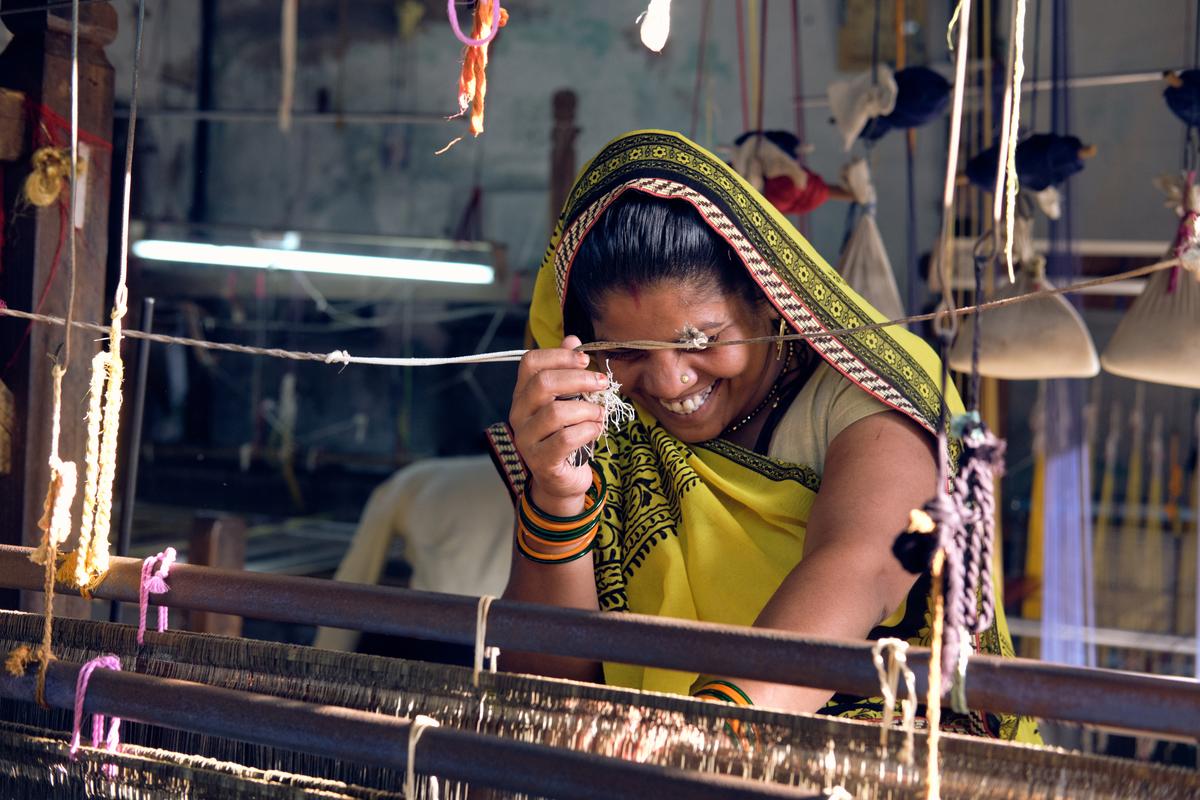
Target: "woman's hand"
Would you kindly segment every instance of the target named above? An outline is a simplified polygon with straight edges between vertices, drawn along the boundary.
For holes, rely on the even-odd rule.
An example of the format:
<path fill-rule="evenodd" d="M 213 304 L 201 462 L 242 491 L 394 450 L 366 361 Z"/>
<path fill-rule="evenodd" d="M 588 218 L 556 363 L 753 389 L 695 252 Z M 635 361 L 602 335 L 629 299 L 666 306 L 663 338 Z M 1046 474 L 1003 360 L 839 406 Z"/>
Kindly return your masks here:
<path fill-rule="evenodd" d="M 564 400 L 558 398 L 603 390 L 608 386 L 607 376 L 586 369 L 589 362 L 588 355 L 573 350 L 581 344 L 576 336 L 567 336 L 560 348 L 531 350 L 521 359 L 509 420 L 513 431 L 515 444 L 531 475 L 529 491 L 535 504 L 549 514 L 567 516 L 578 513 L 583 507 L 585 494 L 593 481 L 590 465 L 574 466 L 569 458 L 580 448 L 597 440 L 602 432 L 603 408 L 581 399 Z"/>

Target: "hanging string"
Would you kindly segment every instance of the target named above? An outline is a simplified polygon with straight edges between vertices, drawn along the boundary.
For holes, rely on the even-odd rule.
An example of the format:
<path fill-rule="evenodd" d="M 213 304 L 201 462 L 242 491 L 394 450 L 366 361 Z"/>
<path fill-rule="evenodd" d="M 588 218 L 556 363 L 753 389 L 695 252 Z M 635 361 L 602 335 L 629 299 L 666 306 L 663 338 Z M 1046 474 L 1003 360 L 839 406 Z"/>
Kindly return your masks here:
<path fill-rule="evenodd" d="M 1023 44 L 1025 24 L 1026 0 L 1014 0 L 1010 38 L 1009 57 L 1003 108 L 1002 130 L 993 202 L 993 226 L 994 236 L 999 237 L 1002 212 L 1001 204 L 1003 199 L 1005 224 L 1004 254 L 1010 283 L 1015 281 L 1013 255 L 1016 206 L 1019 183 L 1016 165 L 1016 156 L 1021 108 L 1021 90 L 1024 72 L 1024 53 Z"/>
<path fill-rule="evenodd" d="M 807 144 L 805 126 L 805 111 L 804 107 L 801 38 L 799 0 L 792 0 L 791 8 L 792 36 L 793 104 L 795 118 L 794 131 L 799 142 L 803 145 Z M 797 160 L 802 168 L 806 166 L 805 147 L 801 146 L 797 154 Z"/>
<path fill-rule="evenodd" d="M 914 323 L 979 314 L 1012 305 L 1048 297 L 1083 292 L 1105 285 L 1144 276 L 1180 265 L 1178 257 L 1103 277 L 989 301 L 972 306 L 962 306 L 857 326 L 814 332 L 774 335 L 733 340 L 719 340 L 706 343 L 705 348 L 772 342 L 809 340 L 840 337 Z M 124 336 L 163 344 L 184 346 L 198 349 L 339 365 L 368 365 L 398 367 L 420 367 L 462 364 L 517 362 L 528 351 L 524 349 L 439 358 L 403 358 L 354 356 L 344 350 L 322 353 L 258 347 L 127 329 Z M 579 352 L 596 352 L 617 349 L 688 349 L 695 346 L 685 342 L 670 341 L 632 340 L 623 342 L 599 341 L 588 343 L 576 348 Z M 64 318 L 1 307 L 0 315 L 54 325 L 65 325 Z M 94 323 L 73 321 L 74 328 L 107 334 L 109 328 Z"/>
<path fill-rule="evenodd" d="M 903 675 L 906 692 L 905 700 L 900 701 L 902 718 L 901 728 L 905 734 L 905 743 L 899 758 L 907 766 L 912 763 L 916 713 L 918 701 L 915 673 L 907 664 L 908 641 L 895 638 L 883 638 L 875 642 L 872 649 L 873 661 L 880 680 L 881 695 L 883 700 L 883 717 L 880 729 L 880 743 L 886 756 L 886 745 L 895 710 L 898 694 L 900 677 Z M 886 665 L 884 661 L 885 651 L 890 656 Z"/>
<path fill-rule="evenodd" d="M 764 114 L 765 110 L 764 97 L 766 74 L 767 48 L 768 0 L 761 0 L 761 5 L 759 21 L 759 34 L 756 72 L 755 77 L 755 130 L 762 132 L 764 128 Z M 761 144 L 762 139 L 761 135 L 756 141 Z"/>
<path fill-rule="evenodd" d="M 957 19 L 959 25 L 951 117 L 947 164 L 943 196 L 943 213 L 939 262 L 944 309 L 954 308 L 952 293 L 952 277 L 954 273 L 953 235 L 954 231 L 954 200 L 957 177 L 957 169 L 962 123 L 962 112 L 965 90 L 966 56 L 968 51 L 971 0 L 960 0 L 951 23 L 951 29 Z M 941 324 L 951 323 L 951 332 L 957 328 L 957 318 L 951 315 L 935 318 L 934 325 L 941 332 Z"/>
<path fill-rule="evenodd" d="M 474 16 L 473 31 L 475 38 L 466 37 L 459 27 L 453 0 L 448 0 L 448 14 L 456 36 L 465 46 L 459 80 L 458 102 L 460 111 L 450 119 L 462 116 L 469 111 L 469 127 L 473 136 L 478 136 L 483 132 L 489 47 L 499 30 L 507 24 L 508 12 L 495 0 L 488 4 L 486 0 L 477 0 Z M 439 154 L 444 152 L 455 143 L 451 142 L 440 150 Z"/>
<path fill-rule="evenodd" d="M 697 53 L 697 69 L 692 99 L 691 120 L 689 131 L 689 137 L 695 141 L 699 118 L 700 98 L 706 75 L 705 64 L 708 47 L 709 27 L 709 21 L 712 5 L 712 0 L 704 0 L 701 14 L 699 38 Z"/>
<path fill-rule="evenodd" d="M 81 666 L 78 673 L 74 701 L 73 726 L 69 753 L 74 758 L 81 744 L 81 727 L 87 689 L 93 672 L 98 668 L 118 671 L 122 670 L 120 660 L 115 654 L 105 654 L 92 659 Z M 98 747 L 103 743 L 109 752 L 117 752 L 119 743 L 120 718 L 113 717 L 109 726 L 108 733 L 104 735 L 105 716 L 99 713 L 93 713 L 92 747 Z"/>
<path fill-rule="evenodd" d="M 477 606 L 472 680 L 474 687 L 479 688 L 479 678 L 483 668 L 483 663 L 486 657 L 489 663 L 489 671 L 495 674 L 497 667 L 497 660 L 500 654 L 499 647 L 486 647 L 486 637 L 487 617 L 491 603 L 497 598 L 489 595 L 484 595 L 479 598 Z"/>
<path fill-rule="evenodd" d="M 744 5 L 743 0 L 735 0 L 735 11 L 738 57 L 739 80 L 743 130 L 750 130 L 749 92 L 747 82 L 747 69 L 745 48 L 744 13 Z"/>
<path fill-rule="evenodd" d="M 281 13 L 280 61 L 281 67 L 281 88 L 278 112 L 278 124 L 280 131 L 286 133 L 290 131 L 292 119 L 296 66 L 297 32 L 298 0 L 282 0 Z"/>
<path fill-rule="evenodd" d="M 1033 56 L 1031 86 L 1030 119 L 1030 130 L 1037 131 L 1038 98 L 1040 71 L 1040 45 L 1042 25 L 1042 0 L 1035 0 L 1034 23 Z"/>
<path fill-rule="evenodd" d="M 408 800 L 413 800 L 417 797 L 416 788 L 416 769 L 415 760 L 417 743 L 426 729 L 440 727 L 440 723 L 431 717 L 424 715 L 418 715 L 411 721 L 408 735 L 406 764 L 404 788 L 404 797 Z M 439 794 L 437 778 L 430 776 L 430 793 L 432 800 L 438 800 Z"/>
<path fill-rule="evenodd" d="M 59 571 L 59 579 L 79 588 L 85 596 L 106 575 L 109 565 L 109 535 L 111 528 L 113 487 L 115 482 L 121 406 L 122 402 L 123 364 L 120 351 L 123 335 L 122 326 L 128 304 L 128 264 L 132 166 L 136 131 L 144 22 L 145 0 L 139 0 L 134 49 L 130 107 L 125 150 L 120 246 L 118 260 L 118 277 L 108 335 L 108 350 L 93 357 L 91 378 L 83 510 L 77 547 L 65 560 Z"/>

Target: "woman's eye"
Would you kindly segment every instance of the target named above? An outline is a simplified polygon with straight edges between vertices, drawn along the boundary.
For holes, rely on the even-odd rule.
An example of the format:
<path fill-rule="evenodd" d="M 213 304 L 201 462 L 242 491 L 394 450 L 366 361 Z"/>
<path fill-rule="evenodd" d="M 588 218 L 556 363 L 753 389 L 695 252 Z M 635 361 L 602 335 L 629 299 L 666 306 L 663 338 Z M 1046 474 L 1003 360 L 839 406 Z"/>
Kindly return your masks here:
<path fill-rule="evenodd" d="M 611 350 L 606 352 L 606 357 L 612 360 L 628 362 L 639 359 L 644 356 L 646 351 L 629 349 L 622 350 Z"/>

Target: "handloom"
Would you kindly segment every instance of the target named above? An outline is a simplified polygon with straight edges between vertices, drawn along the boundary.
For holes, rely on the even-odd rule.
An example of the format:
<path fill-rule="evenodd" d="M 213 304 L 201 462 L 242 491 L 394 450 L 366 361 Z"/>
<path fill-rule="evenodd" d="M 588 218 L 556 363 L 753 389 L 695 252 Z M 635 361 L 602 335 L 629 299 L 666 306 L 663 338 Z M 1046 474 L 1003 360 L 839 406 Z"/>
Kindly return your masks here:
<path fill-rule="evenodd" d="M 811 794 L 838 785 L 861 798 L 923 796 L 923 774 L 895 757 L 902 737 L 894 730 L 881 751 L 877 725 L 705 703 L 677 697 L 506 674 L 483 674 L 475 690 L 469 669 L 188 633 L 148 634 L 146 646 L 138 648 L 134 626 L 60 619 L 57 649 L 64 661 L 78 661 L 97 651 L 116 651 L 139 676 L 122 673 L 118 680 L 135 680 L 146 703 L 155 704 L 153 676 L 395 716 L 431 715 L 447 728 L 708 773 L 744 775 L 761 782 L 802 787 Z M 943 784 L 946 797 L 1036 796 L 1040 787 L 1064 797 L 1177 796 L 1200 787 L 1200 780 L 1193 773 L 951 735 L 941 745 L 949 770 Z M 126 740 L 138 743 L 133 755 L 163 751 L 186 754 L 183 764 L 237 763 L 249 776 L 293 775 L 292 784 L 330 791 L 329 796 L 379 796 L 397 787 L 397 770 L 316 757 L 283 747 L 250 746 L 230 739 L 127 722 Z M 0 700 L 0 714 L 11 724 L 39 729 L 44 740 L 69 726 L 69 713 Z M 11 613 L 3 615 L 4 646 L 38 639 L 40 622 L 35 616 Z M 731 718 L 753 726 L 754 748 L 746 753 L 722 729 Z M 56 676 L 67 664 L 53 666 L 47 695 L 54 700 Z M 0 695 L 12 696 L 16 679 L 0 681 Z M 915 756 L 923 757 L 924 737 L 917 735 Z M 268 727 L 270 712 L 261 712 Z"/>

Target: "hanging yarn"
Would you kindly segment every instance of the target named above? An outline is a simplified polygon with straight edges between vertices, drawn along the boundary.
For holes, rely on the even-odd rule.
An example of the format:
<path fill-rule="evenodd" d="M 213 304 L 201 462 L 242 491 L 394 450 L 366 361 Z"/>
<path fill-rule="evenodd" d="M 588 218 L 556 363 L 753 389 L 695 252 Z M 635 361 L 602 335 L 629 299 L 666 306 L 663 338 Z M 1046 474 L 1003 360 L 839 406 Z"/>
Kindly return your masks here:
<path fill-rule="evenodd" d="M 880 746 L 886 748 L 888 732 L 893 720 L 901 675 L 903 674 L 906 696 L 900 703 L 902 716 L 901 727 L 907 737 L 899 759 L 906 765 L 912 764 L 916 713 L 918 702 L 915 673 L 907 664 L 908 641 L 895 638 L 884 638 L 877 641 L 872 648 L 873 659 L 880 682 L 881 693 L 883 700 L 883 716 L 880 732 Z M 885 666 L 884 652 L 890 656 Z"/>
<path fill-rule="evenodd" d="M 73 726 L 69 752 L 73 759 L 81 746 L 81 726 L 87 689 L 93 672 L 98 668 L 121 671 L 120 659 L 116 655 L 106 654 L 92 659 L 81 666 L 77 678 L 74 702 Z M 116 753 L 119 749 L 119 732 L 121 720 L 117 716 L 111 719 L 107 733 L 104 732 L 105 716 L 99 713 L 93 713 L 92 746 L 98 748 L 102 744 L 108 752 Z"/>
<path fill-rule="evenodd" d="M 1017 195 L 1019 187 L 1019 178 L 1016 166 L 1016 154 L 1018 141 L 1021 106 L 1021 91 L 1024 72 L 1023 47 L 1026 0 L 1014 0 L 1009 52 L 1009 62 L 1004 100 L 1000 150 L 998 154 L 993 205 L 993 226 L 994 236 L 999 237 L 1002 212 L 1002 195 L 1004 199 L 1003 211 L 1006 222 L 1006 237 L 1004 243 L 1005 262 L 1010 283 L 1015 281 L 1013 262 L 1013 245 Z"/>
<path fill-rule="evenodd" d="M 173 547 L 167 547 L 164 551 L 144 559 L 141 571 L 139 589 L 139 620 L 137 636 L 137 645 L 143 645 L 144 639 L 149 599 L 150 594 L 165 594 L 169 589 L 166 580 L 178 554 Z M 164 632 L 168 624 L 168 606 L 160 605 L 158 611 L 158 632 Z"/>
<path fill-rule="evenodd" d="M 440 727 L 440 723 L 431 717 L 424 715 L 418 715 L 411 721 L 408 734 L 404 789 L 404 797 L 415 800 L 417 796 L 416 785 L 416 768 L 415 764 L 416 748 L 419 739 L 428 728 Z M 430 776 L 430 800 L 439 800 L 440 794 L 436 777 Z"/>
<path fill-rule="evenodd" d="M 297 34 L 298 0 L 282 0 L 281 13 L 281 31 L 280 48 L 281 82 L 280 98 L 278 110 L 278 122 L 279 130 L 285 133 L 290 131 L 293 111 L 296 64 Z"/>
<path fill-rule="evenodd" d="M 483 131 L 484 111 L 487 86 L 486 70 L 488 62 L 488 48 L 500 28 L 505 26 L 508 20 L 508 11 L 500 7 L 499 0 L 477 0 L 474 14 L 473 33 L 471 38 L 466 37 L 459 27 L 453 0 L 448 0 L 448 14 L 456 36 L 465 45 L 459 83 L 458 99 L 460 111 L 454 118 L 470 112 L 469 117 L 470 130 L 473 136 L 479 136 Z"/>

